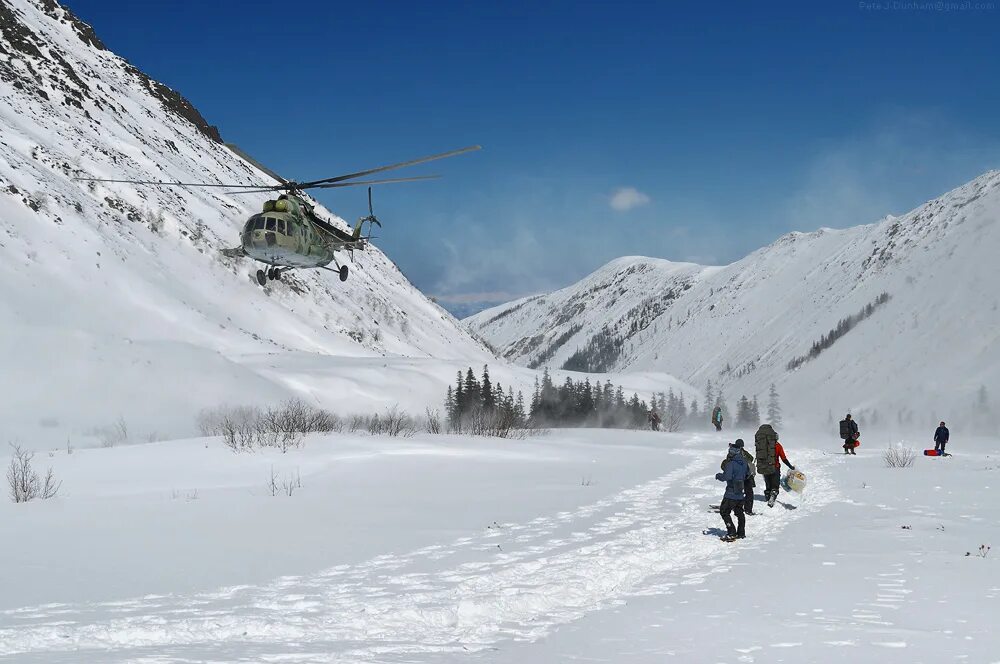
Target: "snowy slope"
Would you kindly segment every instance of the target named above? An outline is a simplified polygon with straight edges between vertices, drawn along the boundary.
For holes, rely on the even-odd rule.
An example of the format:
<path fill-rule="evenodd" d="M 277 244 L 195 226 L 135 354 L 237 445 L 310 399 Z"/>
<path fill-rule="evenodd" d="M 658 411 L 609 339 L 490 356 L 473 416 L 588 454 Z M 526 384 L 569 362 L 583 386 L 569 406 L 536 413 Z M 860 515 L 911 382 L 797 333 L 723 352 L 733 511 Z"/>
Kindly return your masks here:
<path fill-rule="evenodd" d="M 883 420 L 907 418 L 910 410 L 922 415 L 921 426 L 940 417 L 964 417 L 980 386 L 1000 392 L 1000 313 L 996 286 L 1000 281 L 1000 172 L 992 171 L 898 218 L 890 216 L 874 224 L 847 229 L 792 234 L 726 267 L 704 267 L 647 258 L 623 258 L 608 264 L 577 284 L 550 294 L 524 299 L 474 315 L 465 322 L 508 358 L 521 364 L 560 367 L 606 327 L 620 352 L 608 368 L 619 371 L 660 369 L 692 384 L 721 383 L 730 401 L 742 394 L 763 396 L 773 380 L 797 417 L 810 421 L 852 408 L 880 412 Z M 884 292 L 892 298 L 814 358 L 791 370 L 788 362 L 804 354 L 842 319 L 860 312 Z"/>
<path fill-rule="evenodd" d="M 273 180 L 223 146 L 217 133 L 181 95 L 150 79 L 104 47 L 88 26 L 51 0 L 0 0 L 0 321 L 0 396 L 0 416 L 6 437 L 58 437 L 123 417 L 149 423 L 146 432 L 179 433 L 201 407 L 221 402 L 270 401 L 304 391 L 322 402 L 351 399 L 354 393 L 327 393 L 262 375 L 243 358 L 292 351 L 326 357 L 438 357 L 480 364 L 493 358 L 455 319 L 416 290 L 385 255 L 376 249 L 359 254 L 348 283 L 321 271 L 301 271 L 262 289 L 253 282 L 251 261 L 222 258 L 218 250 L 238 245 L 238 233 L 246 217 L 259 210 L 266 194 L 231 196 L 218 189 L 152 188 L 72 181 L 73 176 L 181 181 L 273 184 Z M 321 208 L 336 224 L 344 222 Z"/>
<path fill-rule="evenodd" d="M 407 440 L 352 435 L 310 436 L 303 449 L 234 455 L 217 440 L 189 440 L 40 456 L 35 463 L 52 466 L 64 484 L 59 498 L 24 504 L 0 503 L 0 538 L 19 544 L 0 548 L 0 661 L 57 663 L 170 662 L 472 662 L 545 664 L 565 661 L 658 663 L 665 662 L 995 662 L 1000 588 L 996 551 L 979 558 L 979 545 L 998 545 L 995 440 L 953 440 L 951 458 L 918 458 L 913 468 L 885 468 L 879 451 L 863 448 L 857 457 L 824 454 L 837 440 L 810 446 L 802 433 L 783 432 L 789 457 L 810 479 L 804 495 L 781 494 L 773 510 L 758 502 L 743 542 L 720 543 L 722 521 L 708 506 L 718 504 L 725 487 L 714 478 L 729 435 L 575 430 L 522 441 L 423 435 Z M 272 468 L 281 479 L 301 478 L 292 496 L 270 494 L 264 486 Z"/>

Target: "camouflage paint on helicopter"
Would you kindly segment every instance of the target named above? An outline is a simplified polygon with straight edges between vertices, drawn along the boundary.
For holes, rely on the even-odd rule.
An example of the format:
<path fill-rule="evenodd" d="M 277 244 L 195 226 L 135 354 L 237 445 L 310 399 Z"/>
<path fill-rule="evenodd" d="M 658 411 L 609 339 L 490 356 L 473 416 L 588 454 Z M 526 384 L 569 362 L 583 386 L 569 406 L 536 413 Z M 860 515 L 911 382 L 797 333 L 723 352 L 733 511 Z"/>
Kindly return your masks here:
<path fill-rule="evenodd" d="M 238 184 L 165 182 L 85 178 L 74 178 L 74 180 L 163 186 L 212 187 L 242 190 L 224 193 L 238 194 L 284 191 L 277 199 L 265 201 L 262 212 L 250 217 L 244 224 L 239 247 L 222 250 L 223 254 L 232 257 L 249 257 L 270 266 L 266 271 L 257 269 L 256 278 L 262 287 L 269 280 L 279 280 L 283 273 L 296 269 L 319 268 L 338 272 L 341 281 L 348 279 L 348 266 L 340 264 L 336 258 L 336 251 L 347 251 L 352 258 L 354 250 L 364 250 L 371 238 L 371 225 L 382 225 L 373 214 L 371 185 L 405 182 L 432 179 L 439 176 L 420 176 L 361 181 L 356 178 L 482 149 L 478 145 L 345 175 L 302 183 L 285 180 L 267 170 L 280 184 L 269 186 Z M 318 216 L 303 194 L 304 190 L 314 188 L 333 188 L 368 185 L 368 200 L 369 214 L 358 221 L 350 234 Z M 362 237 L 362 229 L 366 221 L 369 225 L 369 235 Z M 326 267 L 331 263 L 337 266 L 336 270 Z"/>
<path fill-rule="evenodd" d="M 269 279 L 280 279 L 281 273 L 298 268 L 324 268 L 331 263 L 336 264 L 341 280 L 347 280 L 348 266 L 336 263 L 336 251 L 364 250 L 370 238 L 360 236 L 364 222 L 380 224 L 373 214 L 359 220 L 351 234 L 345 232 L 320 218 L 315 214 L 311 205 L 302 198 L 293 194 L 282 194 L 278 199 L 265 201 L 262 212 L 249 218 L 243 228 L 240 247 L 223 251 L 227 256 L 246 256 L 271 266 L 266 272 L 258 270 L 257 279 L 262 285 Z"/>

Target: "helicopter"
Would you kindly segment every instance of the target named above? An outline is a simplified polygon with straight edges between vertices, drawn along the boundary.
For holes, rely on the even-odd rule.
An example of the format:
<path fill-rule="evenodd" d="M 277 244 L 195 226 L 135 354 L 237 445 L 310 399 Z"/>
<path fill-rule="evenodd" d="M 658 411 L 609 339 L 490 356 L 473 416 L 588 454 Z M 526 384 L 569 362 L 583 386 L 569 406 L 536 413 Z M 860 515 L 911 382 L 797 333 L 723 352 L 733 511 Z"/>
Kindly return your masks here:
<path fill-rule="evenodd" d="M 295 269 L 322 269 L 338 273 L 340 281 L 346 281 L 349 274 L 348 265 L 337 261 L 336 252 L 347 251 L 352 261 L 354 251 L 363 251 L 370 242 L 372 226 L 381 226 L 372 209 L 372 186 L 376 185 L 434 179 L 440 176 L 433 175 L 367 180 L 355 180 L 369 175 L 450 157 L 481 149 L 478 144 L 459 149 L 344 175 L 306 182 L 288 181 L 269 171 L 281 183 L 271 186 L 232 184 L 167 182 L 89 178 L 73 178 L 84 181 L 122 183 L 151 186 L 207 187 L 233 189 L 225 194 L 283 192 L 274 199 L 265 201 L 261 212 L 253 215 L 245 222 L 240 237 L 240 246 L 222 250 L 223 255 L 231 257 L 248 257 L 269 266 L 266 270 L 258 268 L 255 277 L 262 287 L 270 280 L 280 280 L 282 275 Z M 368 215 L 359 219 L 351 232 L 344 231 L 317 215 L 304 193 L 308 189 L 340 188 L 350 186 L 368 186 Z M 362 234 L 366 223 L 368 227 L 368 234 Z M 328 267 L 332 262 L 337 269 Z"/>

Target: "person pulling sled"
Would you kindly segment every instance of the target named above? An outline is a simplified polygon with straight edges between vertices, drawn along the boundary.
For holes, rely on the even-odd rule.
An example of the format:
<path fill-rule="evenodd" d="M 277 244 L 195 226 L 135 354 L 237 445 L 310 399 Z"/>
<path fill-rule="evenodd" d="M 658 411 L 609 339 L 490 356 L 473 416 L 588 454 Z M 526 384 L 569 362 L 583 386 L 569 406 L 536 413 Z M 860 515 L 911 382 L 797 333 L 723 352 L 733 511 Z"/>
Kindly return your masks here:
<path fill-rule="evenodd" d="M 844 441 L 843 445 L 844 453 L 849 454 L 856 455 L 855 449 L 859 444 L 859 431 L 857 423 L 853 420 L 851 414 L 847 414 L 844 420 L 840 421 L 840 438 Z"/>
<path fill-rule="evenodd" d="M 943 420 L 936 430 L 934 435 L 935 449 L 939 456 L 946 456 L 945 447 L 950 437 L 950 433 Z"/>

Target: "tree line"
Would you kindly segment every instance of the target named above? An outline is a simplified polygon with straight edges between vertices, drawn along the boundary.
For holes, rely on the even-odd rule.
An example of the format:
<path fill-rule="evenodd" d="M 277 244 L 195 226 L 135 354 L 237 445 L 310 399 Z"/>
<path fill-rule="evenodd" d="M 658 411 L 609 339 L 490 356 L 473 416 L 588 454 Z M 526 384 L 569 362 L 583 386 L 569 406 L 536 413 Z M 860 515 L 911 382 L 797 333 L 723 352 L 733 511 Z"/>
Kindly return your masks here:
<path fill-rule="evenodd" d="M 651 413 L 656 412 L 665 431 L 678 431 L 688 428 L 705 428 L 715 407 L 722 407 L 724 419 L 730 420 L 730 411 L 721 387 L 717 391 L 709 380 L 702 409 L 697 399 L 686 400 L 686 396 L 671 389 L 650 394 L 647 401 L 635 391 L 628 397 L 623 388 L 608 380 L 591 382 L 589 376 L 580 381 L 568 376 L 560 383 L 554 382 L 548 368 L 535 382 L 530 398 L 492 381 L 486 364 L 480 378 L 471 367 L 457 373 L 454 385 L 448 386 L 445 397 L 445 410 L 450 431 L 468 431 L 471 422 L 492 421 L 504 427 L 519 428 L 555 427 L 640 428 L 649 426 Z M 756 394 L 752 398 L 742 395 L 736 403 L 735 425 L 756 427 L 761 421 L 761 407 Z M 768 394 L 767 418 L 774 426 L 781 426 L 781 412 L 778 394 L 773 383 Z"/>

